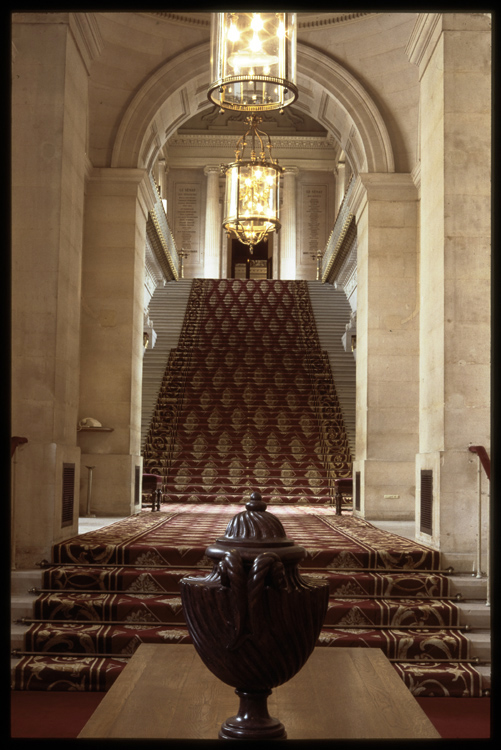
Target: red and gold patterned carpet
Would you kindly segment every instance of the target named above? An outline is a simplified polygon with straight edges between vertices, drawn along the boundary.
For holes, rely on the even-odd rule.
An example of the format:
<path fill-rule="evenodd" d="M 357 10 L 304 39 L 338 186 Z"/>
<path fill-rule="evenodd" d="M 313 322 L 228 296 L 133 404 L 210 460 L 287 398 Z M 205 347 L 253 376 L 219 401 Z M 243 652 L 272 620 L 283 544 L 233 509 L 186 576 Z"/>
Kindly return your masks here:
<path fill-rule="evenodd" d="M 306 282 L 218 280 L 195 280 L 178 348 L 171 354 L 143 454 L 145 471 L 165 476 L 164 500 L 174 502 L 239 503 L 257 487 L 273 503 L 328 503 L 332 497 L 332 478 L 350 476 L 351 457 L 340 407 L 328 362 L 319 345 Z"/>
<path fill-rule="evenodd" d="M 334 478 L 350 476 L 351 458 L 335 387 L 325 354 L 320 348 L 305 282 L 219 280 L 195 280 L 178 348 L 171 352 L 144 452 L 144 470 L 165 478 L 162 511 L 146 512 L 56 545 L 30 618 L 22 658 L 14 673 L 17 690 L 107 691 L 140 643 L 190 643 L 179 592 L 179 579 L 211 568 L 204 549 L 224 532 L 227 524 L 254 490 L 260 491 L 272 512 L 279 516 L 289 537 L 307 550 L 301 566 L 304 574 L 329 581 L 331 599 L 317 646 L 381 648 L 415 696 L 481 696 L 480 678 L 470 661 L 469 648 L 438 552 L 383 531 L 349 513 L 336 516 L 332 504 Z"/>
<path fill-rule="evenodd" d="M 176 504 L 163 506 L 165 512 L 146 512 L 54 546 L 54 564 L 43 571 L 43 588 L 35 603 L 33 620 L 26 636 L 26 653 L 16 671 L 15 689 L 42 690 L 108 690 L 140 643 L 190 643 L 177 584 L 183 576 L 209 572 L 211 564 L 204 552 L 207 546 L 222 535 L 238 508 L 218 505 L 199 506 Z M 473 697 L 481 695 L 479 675 L 469 663 L 468 642 L 460 627 L 458 608 L 450 596 L 447 575 L 439 571 L 438 553 L 408 540 L 380 530 L 365 521 L 348 515 L 336 516 L 331 506 L 279 506 L 269 509 L 281 519 L 288 536 L 307 550 L 301 566 L 303 575 L 329 580 L 331 601 L 317 646 L 329 647 L 345 646 L 381 648 L 414 694 Z"/>

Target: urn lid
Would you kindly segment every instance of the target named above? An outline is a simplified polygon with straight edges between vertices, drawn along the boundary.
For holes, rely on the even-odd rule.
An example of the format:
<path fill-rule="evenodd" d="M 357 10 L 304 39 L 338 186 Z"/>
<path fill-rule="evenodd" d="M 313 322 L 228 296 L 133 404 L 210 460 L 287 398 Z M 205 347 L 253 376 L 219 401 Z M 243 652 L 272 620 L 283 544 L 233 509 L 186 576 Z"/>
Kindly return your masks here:
<path fill-rule="evenodd" d="M 266 511 L 267 503 L 263 501 L 259 492 L 254 492 L 246 504 L 246 510 L 235 515 L 226 528 L 225 536 L 218 539 L 205 552 L 211 557 L 218 557 L 231 549 L 238 549 L 240 553 L 247 557 L 252 557 L 256 554 L 269 549 L 290 561 L 298 561 L 305 556 L 304 548 L 297 546 L 292 539 L 288 538 L 281 522 L 275 515 Z M 249 554 L 244 554 L 247 548 Z"/>

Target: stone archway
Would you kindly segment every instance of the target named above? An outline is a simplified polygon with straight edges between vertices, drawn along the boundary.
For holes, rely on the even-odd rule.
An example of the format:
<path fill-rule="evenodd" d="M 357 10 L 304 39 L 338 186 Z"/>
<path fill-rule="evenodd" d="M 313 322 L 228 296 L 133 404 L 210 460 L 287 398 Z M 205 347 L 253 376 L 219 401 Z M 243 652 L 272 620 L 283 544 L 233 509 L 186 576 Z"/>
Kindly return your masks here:
<path fill-rule="evenodd" d="M 209 44 L 205 43 L 183 53 L 157 70 L 143 85 L 132 100 L 120 124 L 113 149 L 111 168 L 151 168 L 161 147 L 173 131 L 189 119 L 206 101 L 206 93 L 209 83 Z M 390 137 L 382 116 L 373 100 L 357 79 L 342 66 L 326 55 L 304 44 L 298 44 L 298 76 L 307 77 L 313 83 L 315 98 L 311 113 L 339 139 L 340 132 L 325 114 L 327 103 L 333 104 L 342 110 L 345 120 L 352 124 L 350 137 L 356 140 L 360 154 L 357 164 L 359 171 L 383 173 L 394 172 L 394 159 Z M 347 145 L 341 142 L 343 148 Z"/>

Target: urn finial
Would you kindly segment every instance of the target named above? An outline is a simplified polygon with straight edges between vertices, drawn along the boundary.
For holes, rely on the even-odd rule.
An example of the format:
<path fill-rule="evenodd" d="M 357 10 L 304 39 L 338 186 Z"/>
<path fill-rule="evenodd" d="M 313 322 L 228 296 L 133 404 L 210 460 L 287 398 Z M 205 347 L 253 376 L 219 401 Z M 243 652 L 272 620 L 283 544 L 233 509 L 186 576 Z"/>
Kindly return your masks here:
<path fill-rule="evenodd" d="M 248 511 L 265 511 L 267 507 L 267 503 L 262 500 L 262 495 L 256 491 L 251 494 L 250 499 L 245 506 Z"/>

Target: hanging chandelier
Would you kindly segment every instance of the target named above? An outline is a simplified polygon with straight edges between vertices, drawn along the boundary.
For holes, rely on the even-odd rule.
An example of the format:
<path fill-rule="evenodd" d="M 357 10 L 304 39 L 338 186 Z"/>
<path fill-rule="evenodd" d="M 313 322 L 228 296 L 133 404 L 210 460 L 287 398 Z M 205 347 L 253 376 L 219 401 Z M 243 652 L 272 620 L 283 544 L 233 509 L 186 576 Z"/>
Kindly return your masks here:
<path fill-rule="evenodd" d="M 242 13 L 212 13 L 211 62 L 212 82 L 208 91 L 209 100 L 223 109 L 254 112 L 282 109 L 296 101 L 298 94 L 296 83 L 296 13 Z"/>
<path fill-rule="evenodd" d="M 223 225 L 229 237 L 233 236 L 248 246 L 251 254 L 255 245 L 264 240 L 272 232 L 281 228 L 278 216 L 279 204 L 279 178 L 283 169 L 271 156 L 271 141 L 268 135 L 257 128 L 263 118 L 253 113 L 247 119 L 249 127 L 245 135 L 240 138 L 236 146 L 235 162 L 223 167 L 226 178 L 225 205 Z M 250 157 L 245 159 L 244 152 L 250 142 Z M 265 147 L 265 137 L 268 141 Z"/>

